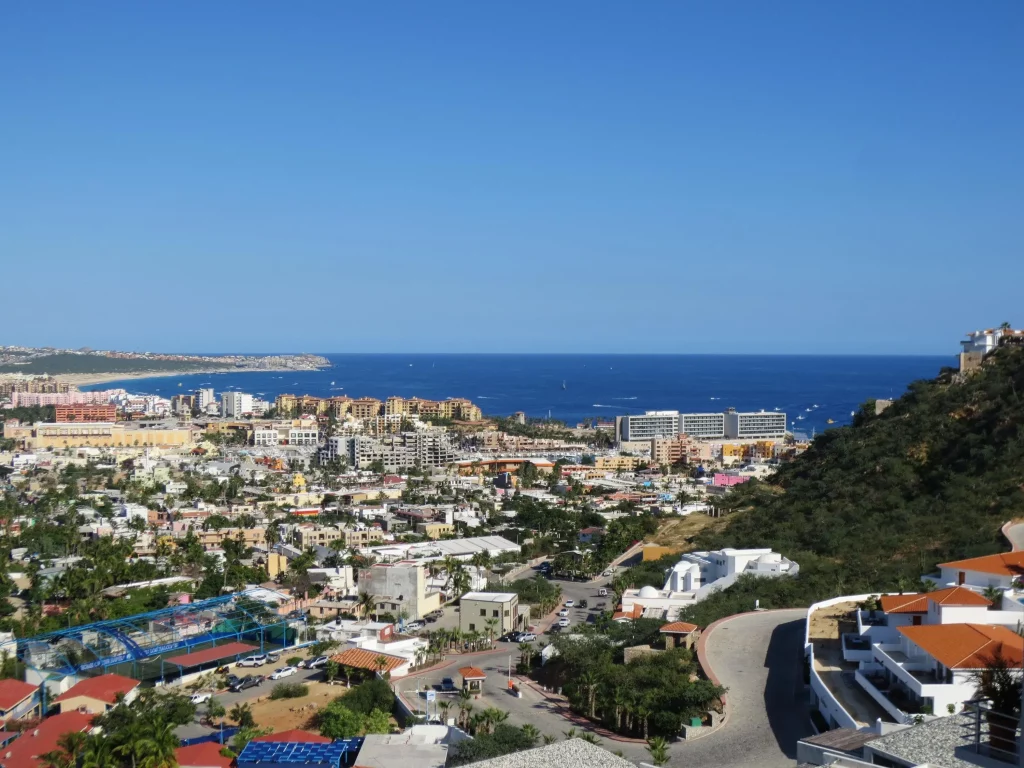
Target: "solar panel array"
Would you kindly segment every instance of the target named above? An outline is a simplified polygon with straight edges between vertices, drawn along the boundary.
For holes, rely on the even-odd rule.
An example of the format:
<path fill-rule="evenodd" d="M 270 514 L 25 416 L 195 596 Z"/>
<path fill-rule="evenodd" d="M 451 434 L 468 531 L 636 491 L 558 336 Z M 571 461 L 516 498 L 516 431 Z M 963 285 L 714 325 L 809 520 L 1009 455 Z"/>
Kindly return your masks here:
<path fill-rule="evenodd" d="M 362 737 L 335 741 L 330 743 L 290 742 L 264 742 L 250 741 L 237 758 L 238 768 L 252 768 L 256 766 L 287 765 L 332 766 L 336 768 L 342 764 L 349 765 L 358 752 L 363 742 Z"/>

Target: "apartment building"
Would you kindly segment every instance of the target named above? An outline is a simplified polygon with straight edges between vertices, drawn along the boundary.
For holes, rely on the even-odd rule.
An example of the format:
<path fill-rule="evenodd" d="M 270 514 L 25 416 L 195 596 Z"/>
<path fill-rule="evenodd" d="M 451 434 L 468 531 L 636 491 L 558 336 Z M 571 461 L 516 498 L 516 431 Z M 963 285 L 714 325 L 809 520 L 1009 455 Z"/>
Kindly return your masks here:
<path fill-rule="evenodd" d="M 14 424 L 6 422 L 3 436 L 14 440 L 19 449 L 27 450 L 50 449 L 59 450 L 72 447 L 189 447 L 194 441 L 192 430 L 186 427 L 152 426 L 141 424 L 131 424 L 95 422 L 58 424 L 52 423 L 39 423 L 31 425 Z"/>
<path fill-rule="evenodd" d="M 418 416 L 428 418 L 437 418 L 453 420 L 476 421 L 482 419 L 481 409 L 466 398 L 452 398 L 442 401 L 427 400 L 415 397 L 406 399 L 397 396 L 393 396 L 388 398 L 384 405 L 384 415 Z"/>
<path fill-rule="evenodd" d="M 786 414 L 782 412 L 769 411 L 751 412 L 738 412 L 730 407 L 725 413 L 725 436 L 730 439 L 752 440 L 779 439 L 785 438 L 786 432 Z"/>
<path fill-rule="evenodd" d="M 496 637 L 512 631 L 525 629 L 529 614 L 520 615 L 518 595 L 513 593 L 468 592 L 460 598 L 460 631 L 465 632 L 490 632 Z"/>
<path fill-rule="evenodd" d="M 332 526 L 302 525 L 295 530 L 295 545 L 303 550 L 314 546 L 329 547 L 332 543 L 341 540 L 344 549 L 356 549 L 383 542 L 383 531 L 378 528 L 341 528 Z"/>
<path fill-rule="evenodd" d="M 416 532 L 433 540 L 437 540 L 454 533 L 454 525 L 449 523 L 432 521 L 430 522 L 421 522 L 416 525 Z"/>
<path fill-rule="evenodd" d="M 383 405 L 382 401 L 375 398 L 366 397 L 352 400 L 349 406 L 349 413 L 356 419 L 372 418 L 382 413 Z"/>
<path fill-rule="evenodd" d="M 378 563 L 359 571 L 359 591 L 372 594 L 377 601 L 378 610 L 391 612 L 397 616 L 400 611 L 405 611 L 409 619 L 417 619 L 439 608 L 441 604 L 440 592 L 427 593 L 427 581 L 426 566 L 423 562 L 406 560 L 393 563 Z"/>
<path fill-rule="evenodd" d="M 109 404 L 64 404 L 55 406 L 55 416 L 54 421 L 58 423 L 81 422 L 114 422 L 117 418 L 117 409 L 115 405 Z"/>
<path fill-rule="evenodd" d="M 635 441 L 645 441 L 657 438 L 667 438 L 675 436 L 680 432 L 679 423 L 679 411 L 648 411 L 641 415 L 633 415 L 621 416 L 617 418 L 617 431 L 620 441 L 628 442 Z"/>
<path fill-rule="evenodd" d="M 362 469 L 368 469 L 377 462 L 381 462 L 387 472 L 396 472 L 417 466 L 428 467 L 444 467 L 454 462 L 456 458 L 455 448 L 448 433 L 440 429 L 426 429 L 414 432 L 408 432 L 376 438 L 363 437 L 341 438 L 336 444 L 335 450 L 340 450 L 342 445 L 348 448 L 350 465 Z"/>
<path fill-rule="evenodd" d="M 253 412 L 253 395 L 240 392 L 221 392 L 221 413 L 223 417 L 228 417 L 239 418 Z"/>
<path fill-rule="evenodd" d="M 10 396 L 13 407 L 61 405 L 96 404 L 100 405 L 109 403 L 112 398 L 125 395 L 125 390 L 121 389 L 85 392 L 71 391 L 39 393 L 39 392 L 10 391 L 4 392 L 5 388 L 9 390 L 10 382 L 7 388 L 0 382 L 0 396 Z"/>
<path fill-rule="evenodd" d="M 700 446 L 687 435 L 679 435 L 675 437 L 663 438 L 654 438 L 651 442 L 651 455 L 652 463 L 656 465 L 695 464 L 700 463 Z"/>
<path fill-rule="evenodd" d="M 249 529 L 232 527 L 213 530 L 191 530 L 205 550 L 221 549 L 225 540 L 242 540 L 246 547 L 265 546 L 266 539 L 265 534 L 265 528 L 259 527 Z M 180 537 L 184 538 L 187 532 L 179 532 Z"/>
<path fill-rule="evenodd" d="M 725 413 L 685 413 L 680 415 L 680 432 L 697 439 L 706 440 L 720 439 L 725 436 Z"/>
<path fill-rule="evenodd" d="M 174 415 L 190 415 L 196 408 L 196 399 L 195 395 L 180 394 L 171 396 L 171 410 Z"/>
<path fill-rule="evenodd" d="M 213 405 L 216 401 L 215 392 L 213 388 L 201 388 L 194 391 L 195 401 L 195 406 L 198 411 L 205 412 L 209 406 Z"/>

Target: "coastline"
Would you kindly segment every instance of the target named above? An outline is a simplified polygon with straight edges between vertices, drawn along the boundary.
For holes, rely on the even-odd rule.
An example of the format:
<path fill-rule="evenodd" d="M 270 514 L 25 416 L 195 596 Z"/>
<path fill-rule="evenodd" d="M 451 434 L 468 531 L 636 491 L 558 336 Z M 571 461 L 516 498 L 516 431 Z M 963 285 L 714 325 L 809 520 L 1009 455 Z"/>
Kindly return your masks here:
<path fill-rule="evenodd" d="M 156 378 L 169 378 L 179 376 L 233 373 L 253 373 L 286 372 L 305 373 L 319 371 L 323 369 L 301 369 L 277 367 L 273 368 L 207 368 L 183 370 L 151 371 L 142 371 L 111 373 L 59 374 L 52 377 L 56 380 L 77 386 L 90 386 L 118 381 L 151 379 Z"/>

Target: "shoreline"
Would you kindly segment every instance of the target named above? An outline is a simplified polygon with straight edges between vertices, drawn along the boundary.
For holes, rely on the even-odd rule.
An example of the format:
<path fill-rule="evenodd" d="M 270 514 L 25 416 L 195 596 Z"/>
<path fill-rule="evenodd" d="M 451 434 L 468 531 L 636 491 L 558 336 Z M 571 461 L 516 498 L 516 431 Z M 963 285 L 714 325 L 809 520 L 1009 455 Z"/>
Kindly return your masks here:
<path fill-rule="evenodd" d="M 325 369 L 306 369 L 284 368 L 210 368 L 186 370 L 151 371 L 143 371 L 112 373 L 57 374 L 52 376 L 53 379 L 79 387 L 96 385 L 119 381 L 152 379 L 157 378 L 169 378 L 196 375 L 209 375 L 229 373 L 268 373 L 281 372 L 302 373 L 317 372 Z"/>

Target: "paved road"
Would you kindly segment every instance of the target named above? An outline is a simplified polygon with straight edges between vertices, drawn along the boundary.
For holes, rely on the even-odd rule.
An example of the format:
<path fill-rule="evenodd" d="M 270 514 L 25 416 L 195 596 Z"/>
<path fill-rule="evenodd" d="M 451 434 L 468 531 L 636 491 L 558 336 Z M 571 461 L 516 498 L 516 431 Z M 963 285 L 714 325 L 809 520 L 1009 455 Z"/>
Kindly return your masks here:
<path fill-rule="evenodd" d="M 675 765 L 713 764 L 721 768 L 757 765 L 761 768 L 793 767 L 795 759 L 795 742 L 811 732 L 802 678 L 802 646 L 806 610 L 787 610 L 740 615 L 716 627 L 707 641 L 708 662 L 728 692 L 729 719 L 719 731 L 691 742 L 679 742 L 672 745 L 670 762 Z"/>
<path fill-rule="evenodd" d="M 1017 523 L 1006 527 L 1005 532 L 1006 536 L 1010 542 L 1013 550 L 1015 551 L 1024 549 L 1024 523 Z"/>

